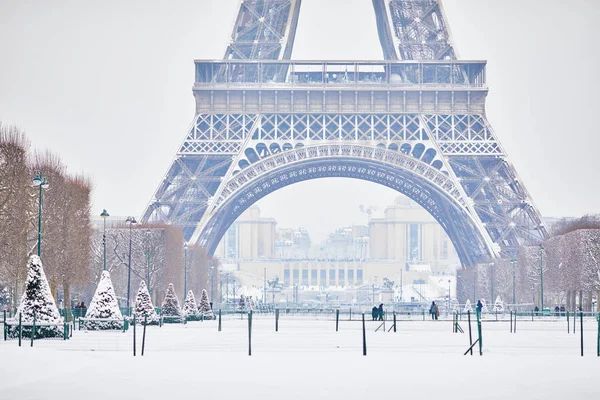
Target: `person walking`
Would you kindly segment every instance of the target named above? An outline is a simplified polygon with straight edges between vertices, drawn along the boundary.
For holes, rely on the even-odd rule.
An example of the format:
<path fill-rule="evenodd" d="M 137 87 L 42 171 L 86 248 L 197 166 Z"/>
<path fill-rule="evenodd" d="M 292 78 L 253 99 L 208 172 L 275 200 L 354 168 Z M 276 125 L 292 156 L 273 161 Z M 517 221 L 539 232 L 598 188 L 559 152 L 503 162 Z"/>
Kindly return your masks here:
<path fill-rule="evenodd" d="M 478 300 L 476 307 L 476 311 L 478 315 L 481 315 L 483 304 L 482 306 L 481 300 Z"/>
<path fill-rule="evenodd" d="M 383 304 L 382 302 L 379 306 L 378 311 L 379 321 L 383 321 L 385 319 L 383 318 L 384 314 Z"/>
<path fill-rule="evenodd" d="M 378 308 L 375 305 L 372 309 L 372 317 L 373 321 L 376 321 L 378 316 L 379 312 Z"/>
<path fill-rule="evenodd" d="M 432 301 L 432 303 L 430 307 L 429 312 L 431 314 L 432 320 L 438 319 L 437 318 L 436 316 L 437 312 L 437 306 L 435 303 L 435 301 Z"/>

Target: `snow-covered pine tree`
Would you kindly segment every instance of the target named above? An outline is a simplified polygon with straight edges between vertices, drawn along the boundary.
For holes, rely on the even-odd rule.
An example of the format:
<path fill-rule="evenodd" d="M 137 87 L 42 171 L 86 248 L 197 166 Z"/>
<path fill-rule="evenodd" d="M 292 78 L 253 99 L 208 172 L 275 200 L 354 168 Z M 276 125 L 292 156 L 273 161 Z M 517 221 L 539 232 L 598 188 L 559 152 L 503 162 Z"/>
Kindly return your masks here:
<path fill-rule="evenodd" d="M 198 312 L 198 307 L 196 303 L 194 295 L 192 290 L 189 290 L 185 299 L 183 308 L 182 313 L 184 317 L 187 321 L 197 321 L 201 319 Z"/>
<path fill-rule="evenodd" d="M 119 307 L 117 299 L 110 276 L 109 271 L 103 271 L 94 296 L 87 311 L 83 322 L 85 329 L 92 330 L 100 330 L 123 329 L 123 317 Z"/>
<path fill-rule="evenodd" d="M 241 312 L 245 312 L 247 309 L 246 299 L 244 295 L 241 295 L 240 298 L 237 309 Z"/>
<path fill-rule="evenodd" d="M 473 311 L 471 303 L 469 299 L 467 299 L 465 305 L 463 312 L 466 313 L 470 311 L 472 314 L 473 312 Z"/>
<path fill-rule="evenodd" d="M 485 299 L 481 299 L 482 307 L 482 313 L 488 313 L 489 311 L 488 307 L 487 306 L 486 301 Z"/>
<path fill-rule="evenodd" d="M 28 267 L 28 272 L 25 290 L 15 317 L 17 322 L 20 314 L 22 315 L 22 322 L 28 324 L 22 328 L 23 333 L 23 337 L 31 337 L 32 328 L 30 325 L 33 321 L 35 312 L 36 326 L 36 331 L 35 338 L 62 337 L 63 333 L 63 320 L 60 315 L 51 293 L 49 285 L 43 269 L 42 263 L 40 259 L 37 255 L 32 255 L 29 260 Z M 19 333 L 18 323 L 15 325 L 10 324 L 7 328 L 7 336 L 13 338 L 18 337 Z"/>
<path fill-rule="evenodd" d="M 182 318 L 182 314 L 178 298 L 175 292 L 174 285 L 171 283 L 169 283 L 161 308 L 164 323 L 179 323 L 183 322 Z"/>
<path fill-rule="evenodd" d="M 158 324 L 159 318 L 153 306 L 145 281 L 142 280 L 136 297 L 135 307 L 134 311 L 134 315 L 136 319 L 136 323 L 143 324 L 144 320 L 144 316 L 147 315 L 147 321 L 148 325 L 154 324 Z"/>
<path fill-rule="evenodd" d="M 504 312 L 504 306 L 500 296 L 497 296 L 497 297 L 494 304 L 493 309 L 494 312 Z"/>
<path fill-rule="evenodd" d="M 201 318 L 205 320 L 208 320 L 213 319 L 213 313 L 210 304 L 207 292 L 205 289 L 203 289 L 199 305 L 198 306 L 198 312 Z"/>

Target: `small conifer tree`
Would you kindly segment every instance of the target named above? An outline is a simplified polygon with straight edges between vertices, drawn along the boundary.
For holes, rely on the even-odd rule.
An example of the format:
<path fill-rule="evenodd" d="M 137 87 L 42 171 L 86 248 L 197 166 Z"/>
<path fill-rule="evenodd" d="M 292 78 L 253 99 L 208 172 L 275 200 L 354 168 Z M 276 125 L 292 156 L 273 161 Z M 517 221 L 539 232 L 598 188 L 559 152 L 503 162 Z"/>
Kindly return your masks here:
<path fill-rule="evenodd" d="M 175 292 L 174 285 L 170 283 L 166 292 L 161 308 L 163 318 L 163 322 L 168 323 L 178 323 L 182 322 L 182 314 L 178 298 Z"/>
<path fill-rule="evenodd" d="M 500 296 L 497 296 L 497 297 L 494 304 L 493 309 L 494 312 L 504 312 L 504 306 Z"/>
<path fill-rule="evenodd" d="M 198 307 L 196 303 L 194 295 L 192 290 L 189 290 L 185 299 L 183 308 L 182 312 L 184 317 L 187 321 L 198 321 L 200 318 L 198 311 Z"/>
<path fill-rule="evenodd" d="M 467 299 L 465 304 L 464 311 L 466 313 L 470 311 L 472 313 L 473 311 L 471 303 L 469 299 Z"/>
<path fill-rule="evenodd" d="M 151 300 L 145 281 L 142 280 L 136 297 L 135 307 L 134 311 L 134 315 L 136 319 L 136 323 L 142 324 L 144 321 L 144 316 L 147 315 L 147 324 L 158 324 L 159 319 L 157 315 Z"/>
<path fill-rule="evenodd" d="M 85 329 L 92 330 L 98 330 L 123 329 L 123 317 L 119 307 L 117 299 L 110 276 L 109 271 L 103 271 L 95 293 L 85 316 L 84 325 Z"/>
<path fill-rule="evenodd" d="M 210 304 L 208 297 L 207 290 L 203 289 L 201 297 L 199 306 L 198 307 L 198 312 L 201 318 L 206 320 L 208 319 L 212 319 L 213 317 L 213 313 L 211 309 Z"/>
<path fill-rule="evenodd" d="M 60 315 L 52 296 L 48 282 L 44 272 L 41 260 L 36 254 L 29 258 L 27 280 L 25 286 L 25 291 L 21 299 L 21 302 L 14 319 L 18 320 L 20 313 L 23 324 L 23 337 L 31 337 L 32 331 L 32 324 L 35 316 L 36 323 L 41 324 L 36 326 L 35 334 L 35 338 L 62 337 L 63 333 L 63 320 Z M 7 336 L 13 338 L 18 337 L 19 333 L 18 325 L 9 325 L 7 328 Z"/>

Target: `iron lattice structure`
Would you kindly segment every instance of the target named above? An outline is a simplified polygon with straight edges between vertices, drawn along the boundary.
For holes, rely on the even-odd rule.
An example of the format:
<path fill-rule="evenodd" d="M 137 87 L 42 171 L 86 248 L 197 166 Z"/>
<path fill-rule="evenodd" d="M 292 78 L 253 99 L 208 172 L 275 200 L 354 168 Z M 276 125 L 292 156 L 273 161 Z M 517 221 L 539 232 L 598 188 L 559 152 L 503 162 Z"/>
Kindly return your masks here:
<path fill-rule="evenodd" d="M 227 229 L 246 208 L 269 193 L 296 182 L 323 177 L 351 177 L 380 183 L 407 195 L 427 209 L 446 230 L 464 266 L 470 266 L 492 257 L 515 254 L 519 245 L 539 243 L 547 234 L 539 213 L 485 116 L 485 100 L 488 92 L 485 76 L 486 61 L 463 61 L 457 59 L 441 4 L 435 0 L 373 0 L 379 36 L 384 56 L 382 61 L 290 61 L 301 0 L 244 0 L 241 4 L 224 60 L 195 60 L 196 74 L 193 91 L 196 102 L 196 116 L 176 156 L 142 218 L 144 222 L 159 221 L 180 226 L 187 240 L 205 246 L 211 255 Z"/>

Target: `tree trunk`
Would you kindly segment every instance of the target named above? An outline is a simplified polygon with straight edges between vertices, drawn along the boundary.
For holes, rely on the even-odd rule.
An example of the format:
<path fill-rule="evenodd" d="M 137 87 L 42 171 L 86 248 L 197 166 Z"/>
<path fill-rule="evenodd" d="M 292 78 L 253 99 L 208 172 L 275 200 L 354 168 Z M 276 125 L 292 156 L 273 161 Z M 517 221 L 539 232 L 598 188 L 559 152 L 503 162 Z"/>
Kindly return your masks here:
<path fill-rule="evenodd" d="M 586 311 L 592 312 L 592 300 L 593 292 L 590 290 L 588 293 L 588 295 L 586 303 Z"/>
<path fill-rule="evenodd" d="M 568 289 L 566 293 L 565 308 L 568 310 L 570 307 L 570 301 L 571 291 L 569 290 Z"/>
<path fill-rule="evenodd" d="M 64 293 L 63 300 L 65 312 L 65 316 L 70 316 L 71 314 L 71 304 L 70 287 L 69 283 L 65 282 L 63 282 L 63 289 Z"/>

